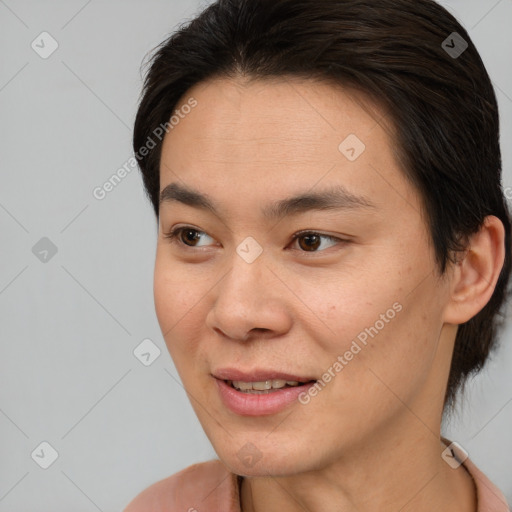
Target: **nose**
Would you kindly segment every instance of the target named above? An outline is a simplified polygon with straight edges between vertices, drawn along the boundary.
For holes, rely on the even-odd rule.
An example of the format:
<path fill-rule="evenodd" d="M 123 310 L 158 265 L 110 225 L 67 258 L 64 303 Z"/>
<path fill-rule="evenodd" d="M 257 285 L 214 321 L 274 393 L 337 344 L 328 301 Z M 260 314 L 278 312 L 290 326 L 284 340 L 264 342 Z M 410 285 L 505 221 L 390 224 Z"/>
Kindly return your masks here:
<path fill-rule="evenodd" d="M 277 276 L 275 271 L 268 266 L 263 252 L 253 263 L 248 263 L 235 252 L 231 268 L 214 289 L 216 294 L 212 307 L 207 316 L 206 323 L 209 328 L 228 338 L 236 340 L 247 341 L 253 338 L 257 339 L 274 337 L 286 333 L 291 327 L 291 313 L 287 306 L 287 297 L 290 298 L 290 293 L 282 282 Z"/>

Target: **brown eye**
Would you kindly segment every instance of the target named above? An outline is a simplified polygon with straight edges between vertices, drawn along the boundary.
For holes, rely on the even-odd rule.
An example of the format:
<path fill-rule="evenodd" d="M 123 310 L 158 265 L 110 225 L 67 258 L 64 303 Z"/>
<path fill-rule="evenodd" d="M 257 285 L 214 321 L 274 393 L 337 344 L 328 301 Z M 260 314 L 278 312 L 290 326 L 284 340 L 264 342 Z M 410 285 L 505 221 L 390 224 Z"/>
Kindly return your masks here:
<path fill-rule="evenodd" d="M 196 242 L 200 237 L 199 233 L 197 230 L 185 228 L 187 229 L 183 229 L 183 228 L 179 230 L 180 234 L 178 235 L 181 241 L 185 241 L 183 242 L 187 245 L 191 245 L 194 246 L 194 242 Z M 189 244 L 189 242 L 193 242 L 191 243 Z"/>
<path fill-rule="evenodd" d="M 315 250 L 319 247 L 320 243 L 320 237 L 317 235 L 307 235 L 299 237 L 298 238 L 300 247 L 304 249 L 305 250 Z M 300 241 L 301 240 L 305 243 L 301 243 Z"/>
<path fill-rule="evenodd" d="M 208 236 L 205 232 L 196 229 L 191 227 L 179 227 L 174 229 L 170 232 L 164 235 L 164 238 L 171 240 L 172 243 L 179 245 L 183 245 L 187 247 L 201 247 L 201 245 L 198 246 L 195 242 L 199 241 L 203 235 Z"/>
<path fill-rule="evenodd" d="M 313 232 L 303 232 L 295 234 L 293 241 L 298 241 L 298 244 L 304 252 L 322 252 L 317 250 L 321 245 L 322 239 L 326 239 L 331 241 L 334 243 L 331 245 L 336 245 L 335 241 L 340 242 L 344 242 L 344 240 L 334 237 Z"/>

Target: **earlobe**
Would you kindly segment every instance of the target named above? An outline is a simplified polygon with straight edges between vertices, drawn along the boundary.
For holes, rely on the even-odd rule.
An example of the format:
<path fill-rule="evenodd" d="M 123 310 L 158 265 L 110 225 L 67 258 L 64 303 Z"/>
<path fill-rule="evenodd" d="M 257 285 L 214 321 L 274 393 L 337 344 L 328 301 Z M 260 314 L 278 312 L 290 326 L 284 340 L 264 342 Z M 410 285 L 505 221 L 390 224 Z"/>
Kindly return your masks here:
<path fill-rule="evenodd" d="M 502 223 L 496 216 L 487 216 L 480 230 L 470 237 L 467 249 L 454 265 L 450 289 L 451 293 L 449 302 L 445 310 L 444 322 L 454 324 L 462 324 L 468 321 L 482 310 L 491 298 L 504 263 L 505 255 L 505 231 Z"/>

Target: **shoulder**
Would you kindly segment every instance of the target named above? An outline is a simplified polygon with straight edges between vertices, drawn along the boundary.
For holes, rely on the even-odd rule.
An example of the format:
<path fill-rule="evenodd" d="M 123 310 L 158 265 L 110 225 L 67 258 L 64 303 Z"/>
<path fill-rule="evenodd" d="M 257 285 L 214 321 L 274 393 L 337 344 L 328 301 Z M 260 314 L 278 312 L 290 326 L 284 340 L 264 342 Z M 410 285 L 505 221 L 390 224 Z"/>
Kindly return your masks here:
<path fill-rule="evenodd" d="M 168 477 L 153 484 L 140 493 L 124 508 L 122 512 L 172 512 L 176 511 L 185 512 L 218 512 L 219 508 L 228 512 L 239 512 L 239 501 L 237 481 L 237 477 L 232 473 L 218 460 L 209 461 L 192 465 Z"/>
<path fill-rule="evenodd" d="M 487 476 L 468 458 L 464 461 L 463 465 L 468 471 L 472 477 L 476 487 L 478 504 L 478 512 L 508 512 L 511 510 L 501 490 L 489 480 Z"/>

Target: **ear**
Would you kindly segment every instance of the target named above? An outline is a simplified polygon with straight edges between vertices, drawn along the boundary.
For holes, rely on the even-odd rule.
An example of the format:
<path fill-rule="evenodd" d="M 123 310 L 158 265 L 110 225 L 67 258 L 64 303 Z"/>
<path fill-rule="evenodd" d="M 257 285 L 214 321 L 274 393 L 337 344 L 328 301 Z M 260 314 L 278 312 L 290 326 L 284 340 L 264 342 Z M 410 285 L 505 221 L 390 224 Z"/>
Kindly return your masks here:
<path fill-rule="evenodd" d="M 502 223 L 496 216 L 487 216 L 480 230 L 471 237 L 467 249 L 463 257 L 454 266 L 451 279 L 450 290 L 451 294 L 444 313 L 444 322 L 452 324 L 463 324 L 480 312 L 491 298 L 504 263 L 505 255 L 505 231 Z"/>

